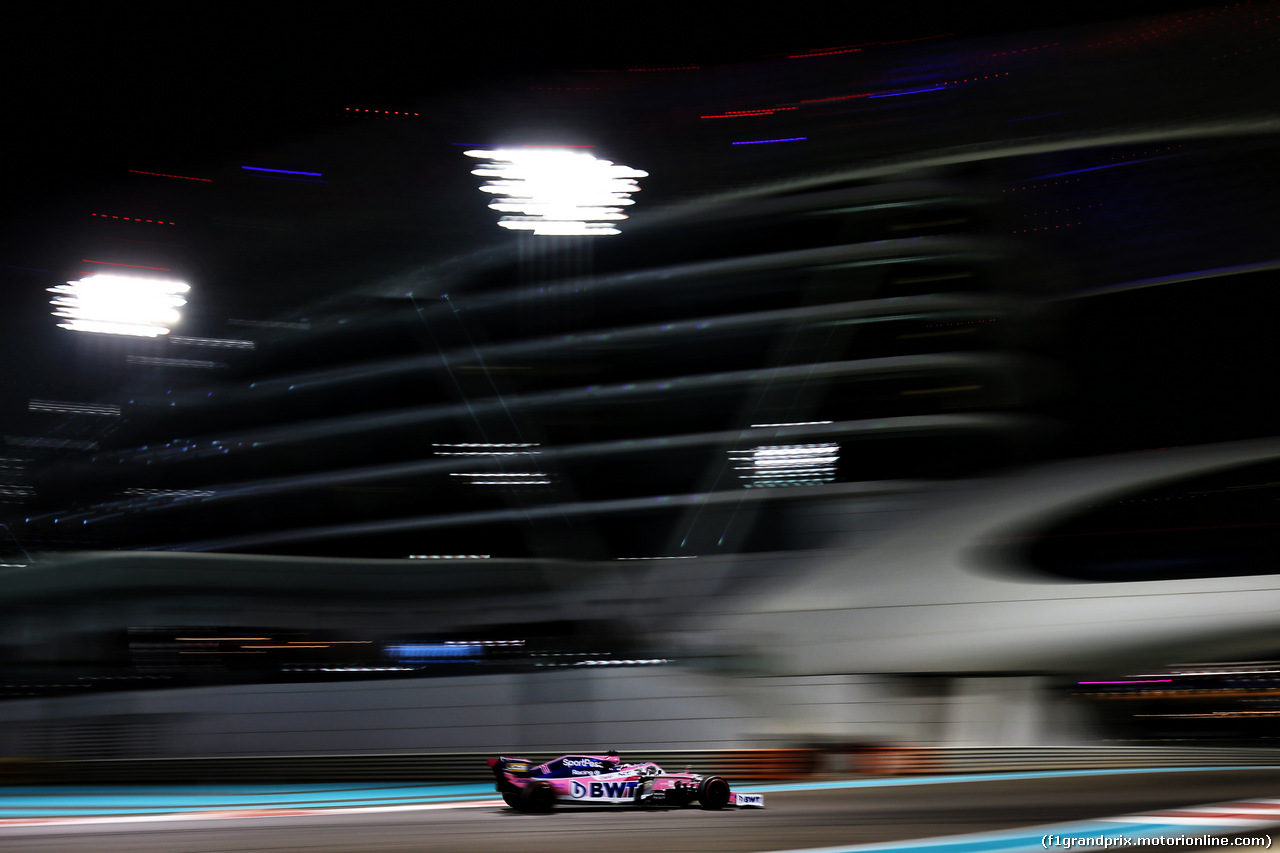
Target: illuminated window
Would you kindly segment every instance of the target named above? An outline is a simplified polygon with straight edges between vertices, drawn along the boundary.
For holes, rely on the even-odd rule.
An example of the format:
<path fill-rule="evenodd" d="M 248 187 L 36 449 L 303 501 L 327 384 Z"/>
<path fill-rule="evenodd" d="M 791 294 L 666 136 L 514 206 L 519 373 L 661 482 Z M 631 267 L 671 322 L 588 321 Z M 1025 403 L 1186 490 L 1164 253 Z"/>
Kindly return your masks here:
<path fill-rule="evenodd" d="M 730 451 L 730 457 L 745 487 L 751 488 L 806 485 L 815 485 L 834 481 L 839 457 L 839 443 L 827 443 L 759 446 L 748 450 Z"/>

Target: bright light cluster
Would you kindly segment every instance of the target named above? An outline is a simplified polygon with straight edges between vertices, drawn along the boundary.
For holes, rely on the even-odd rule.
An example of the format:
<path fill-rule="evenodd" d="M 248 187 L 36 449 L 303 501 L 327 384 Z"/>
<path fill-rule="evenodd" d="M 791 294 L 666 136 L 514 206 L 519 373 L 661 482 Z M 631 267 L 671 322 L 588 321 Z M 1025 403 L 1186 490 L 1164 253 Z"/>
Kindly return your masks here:
<path fill-rule="evenodd" d="M 746 488 L 810 485 L 834 482 L 839 455 L 839 443 L 816 443 L 811 444 L 759 446 L 750 450 L 731 451 L 730 458 L 736 463 L 735 467 Z"/>
<path fill-rule="evenodd" d="M 621 233 L 611 222 L 627 219 L 621 208 L 635 203 L 629 196 L 640 190 L 636 179 L 649 176 L 647 172 L 596 158 L 590 154 L 562 149 L 540 148 L 510 148 L 490 150 L 467 150 L 466 156 L 493 161 L 488 165 L 472 170 L 472 174 L 490 179 L 480 189 L 497 197 L 488 207 L 504 213 L 498 224 L 507 229 L 530 231 L 535 235 L 607 235 Z"/>
<path fill-rule="evenodd" d="M 169 333 L 170 327 L 181 319 L 177 309 L 187 302 L 183 295 L 191 289 L 185 282 L 107 274 L 98 274 L 47 289 L 55 295 L 51 301 L 54 316 L 67 319 L 58 326 L 73 331 L 152 337 Z"/>

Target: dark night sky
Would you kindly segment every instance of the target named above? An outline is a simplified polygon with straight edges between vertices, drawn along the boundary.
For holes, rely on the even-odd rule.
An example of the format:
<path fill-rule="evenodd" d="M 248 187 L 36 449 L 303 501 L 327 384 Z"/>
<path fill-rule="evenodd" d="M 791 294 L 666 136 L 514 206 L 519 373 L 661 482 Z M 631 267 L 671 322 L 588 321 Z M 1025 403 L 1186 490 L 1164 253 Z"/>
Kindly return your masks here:
<path fill-rule="evenodd" d="M 1041 3 L 1010 10 L 995 1 L 974 3 L 790 4 L 747 13 L 746 7 L 664 3 L 609 8 L 556 4 L 519 9 L 512 4 L 431 6 L 377 2 L 330 13 L 311 3 L 232 4 L 202 7 L 137 3 L 106 7 L 45 6 L 8 28 L 1 60 L 7 82 L 5 134 L 8 164 L 0 220 L 0 359 L 6 366 L 0 385 L 20 400 L 22 376 L 49 370 L 39 349 L 60 329 L 25 341 L 21 325 L 48 320 L 46 287 L 66 277 L 67 223 L 84 219 L 89 199 L 109 196 L 131 168 L 190 169 L 225 167 L 241 151 L 264 151 L 324 134 L 333 111 L 348 103 L 405 107 L 448 94 L 559 69 L 685 64 L 710 65 L 867 41 L 1025 32 L 1198 7 L 1204 4 L 1150 0 L 1113 4 Z"/>
<path fill-rule="evenodd" d="M 142 163 L 224 161 L 229 150 L 264 147 L 304 138 L 318 128 L 317 115 L 348 103 L 407 105 L 447 93 L 564 68 L 723 63 L 864 41 L 1023 32 L 1204 6 L 1172 0 L 1129 0 L 1112 4 L 1067 3 L 1008 4 L 983 0 L 973 3 L 923 2 L 844 5 L 802 3 L 756 12 L 715 4 L 661 3 L 611 8 L 572 4 L 470 6 L 373 3 L 337 14 L 319 12 L 313 3 L 223 4 L 192 16 L 191 7 L 145 2 L 97 7 L 42 6 L 8 29 L 0 58 L 7 83 L 4 138 L 8 154 L 0 240 L 0 265 L 42 267 L 38 251 L 57 227 L 60 202 Z"/>
<path fill-rule="evenodd" d="M 503 3 L 490 8 L 453 4 L 431 8 L 401 3 L 366 3 L 359 13 L 317 14 L 314 4 L 279 3 L 221 5 L 193 18 L 186 7 L 145 3 L 77 10 L 47 6 L 23 27 L 10 28 L 5 51 L 10 143 L 18 143 L 8 180 L 32 187 L 61 188 L 94 176 L 118 161 L 169 152 L 186 156 L 247 140 L 288 139 L 306 131 L 310 115 L 345 101 L 402 103 L 456 90 L 480 82 L 516 78 L 558 68 L 727 62 L 859 41 L 1016 32 L 1195 7 L 1204 4 L 1131 0 L 1112 4 L 1042 3 L 1011 9 L 999 2 L 861 4 L 843 7 L 834 23 L 830 4 L 787 4 L 790 13 L 721 13 L 708 4 L 660 4 L 608 9 L 578 4 L 554 4 L 525 8 Z"/>

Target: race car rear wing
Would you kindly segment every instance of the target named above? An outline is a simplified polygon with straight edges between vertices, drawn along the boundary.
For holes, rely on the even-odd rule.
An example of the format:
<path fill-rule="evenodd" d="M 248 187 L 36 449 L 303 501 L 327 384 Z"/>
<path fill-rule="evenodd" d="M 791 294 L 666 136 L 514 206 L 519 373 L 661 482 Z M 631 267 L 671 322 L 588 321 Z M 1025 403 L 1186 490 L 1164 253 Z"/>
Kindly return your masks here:
<path fill-rule="evenodd" d="M 531 775 L 534 766 L 532 762 L 524 758 L 503 756 L 495 759 L 486 759 L 494 775 L 496 790 L 502 792 L 516 789 L 508 780 L 508 775 L 516 777 L 527 777 Z"/>

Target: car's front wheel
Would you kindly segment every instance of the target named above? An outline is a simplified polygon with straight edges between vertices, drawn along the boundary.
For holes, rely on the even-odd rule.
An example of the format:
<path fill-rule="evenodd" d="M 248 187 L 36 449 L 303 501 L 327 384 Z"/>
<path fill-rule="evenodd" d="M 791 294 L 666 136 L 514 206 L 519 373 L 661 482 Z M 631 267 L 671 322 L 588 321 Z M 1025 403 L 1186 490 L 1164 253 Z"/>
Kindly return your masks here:
<path fill-rule="evenodd" d="M 698 786 L 697 797 L 701 808 L 707 810 L 717 810 L 722 809 L 728 804 L 730 797 L 730 788 L 727 782 L 718 776 L 711 776 L 702 780 Z"/>

